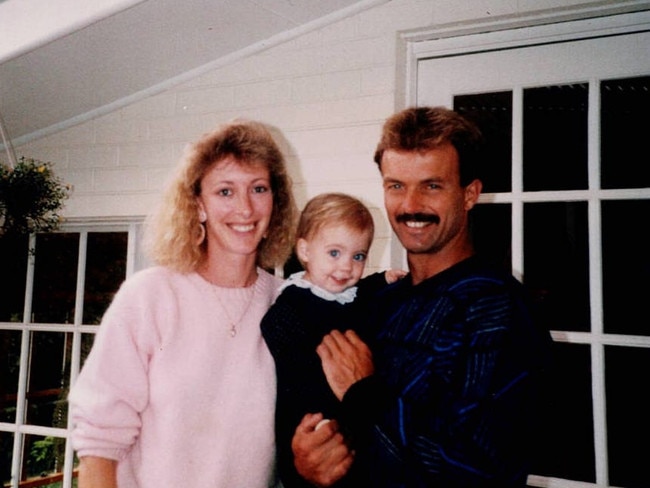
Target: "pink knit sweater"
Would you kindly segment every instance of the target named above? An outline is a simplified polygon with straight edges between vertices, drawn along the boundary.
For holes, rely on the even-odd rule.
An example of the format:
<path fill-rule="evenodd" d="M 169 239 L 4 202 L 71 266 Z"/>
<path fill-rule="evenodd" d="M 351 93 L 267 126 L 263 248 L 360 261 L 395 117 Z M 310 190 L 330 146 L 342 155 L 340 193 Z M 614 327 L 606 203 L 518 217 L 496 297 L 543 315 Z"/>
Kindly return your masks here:
<path fill-rule="evenodd" d="M 216 288 L 197 274 L 183 275 L 158 266 L 137 273 L 123 284 L 105 315 L 93 348 L 69 396 L 73 428 L 71 439 L 79 456 L 91 455 L 118 460 L 118 484 L 120 488 L 200 487 L 221 488 L 265 488 L 274 485 L 275 444 L 274 440 L 275 380 L 274 362 L 260 334 L 260 321 L 275 296 L 280 280 L 259 269 L 252 303 L 245 288 Z M 234 320 L 238 318 L 251 303 L 232 337 L 223 307 Z"/>

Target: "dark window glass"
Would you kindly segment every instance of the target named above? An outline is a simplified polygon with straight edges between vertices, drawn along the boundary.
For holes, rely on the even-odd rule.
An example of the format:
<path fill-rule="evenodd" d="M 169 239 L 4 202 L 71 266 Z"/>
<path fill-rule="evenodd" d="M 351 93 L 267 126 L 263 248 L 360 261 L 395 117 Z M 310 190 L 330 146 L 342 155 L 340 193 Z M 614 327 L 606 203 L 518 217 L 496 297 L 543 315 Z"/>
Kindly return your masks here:
<path fill-rule="evenodd" d="M 650 76 L 602 81 L 600 87 L 601 109 L 601 187 L 605 189 L 628 188 L 650 188 L 650 173 L 649 168 L 650 152 L 648 148 L 648 127 L 647 118 L 650 111 Z"/>
<path fill-rule="evenodd" d="M 588 83 L 533 88 L 525 89 L 523 96 L 523 175 L 525 191 L 550 191 L 584 189 L 588 187 L 587 168 L 588 154 L 587 149 L 588 109 Z"/>
<path fill-rule="evenodd" d="M 0 301 L 0 321 L 13 322 L 21 322 L 23 318 L 28 252 L 28 236 L 16 236 L 8 235 L 0 237 L 0 267 L 3 282 L 12 284 L 9 286 L 3 286 L 2 297 Z"/>
<path fill-rule="evenodd" d="M 95 334 L 83 333 L 81 336 L 82 343 L 81 344 L 81 349 L 79 369 L 83 368 L 83 366 L 91 350 L 96 336 Z"/>
<path fill-rule="evenodd" d="M 126 263 L 128 236 L 127 232 L 106 232 L 102 233 L 88 233 L 83 319 L 83 324 L 99 324 L 104 313 L 111 301 L 116 291 L 124 280 L 126 276 Z"/>
<path fill-rule="evenodd" d="M 65 459 L 65 439 L 63 438 L 49 436 L 25 435 L 23 449 L 24 455 L 24 459 L 20 481 L 32 480 L 37 477 L 40 484 L 28 486 L 38 486 L 53 487 L 61 485 L 61 480 Z"/>
<path fill-rule="evenodd" d="M 604 331 L 608 333 L 638 335 L 650 335 L 650 328 L 647 309 L 644 305 L 650 296 L 650 237 L 645 223 L 650 212 L 650 200 L 635 200 L 631 201 L 605 201 L 601 202 L 602 234 L 603 306 L 604 322 Z"/>
<path fill-rule="evenodd" d="M 470 226 L 476 253 L 500 265 L 509 272 L 512 272 L 511 239 L 512 235 L 511 222 L 511 204 L 478 204 L 470 211 Z"/>
<path fill-rule="evenodd" d="M 650 472 L 648 468 L 648 449 L 638 447 L 645 445 L 650 437 L 650 420 L 648 416 L 650 409 L 650 400 L 644 387 L 644 375 L 650 364 L 650 350 L 641 348 L 607 346 L 605 350 L 606 380 L 606 404 L 608 436 L 609 483 L 614 486 L 637 487 L 650 487 Z M 641 382 L 632 380 L 639 377 Z M 623 377 L 633 381 L 624 381 Z"/>
<path fill-rule="evenodd" d="M 27 393 L 27 423 L 37 425 L 65 428 L 67 424 L 67 405 L 66 400 L 69 387 L 70 367 L 70 359 L 72 348 L 72 334 L 66 334 L 58 332 L 31 332 L 29 378 Z"/>
<path fill-rule="evenodd" d="M 549 202 L 545 203 L 524 203 L 524 283 L 533 293 L 538 304 L 542 320 L 549 330 L 589 331 L 590 326 L 589 278 L 587 202 Z"/>
<path fill-rule="evenodd" d="M 0 483 L 4 486 L 11 486 L 11 469 L 13 449 L 14 437 L 13 433 L 5 432 L 0 431 Z"/>
<path fill-rule="evenodd" d="M 543 411 L 546 415 L 540 427 L 541 432 L 536 459 L 533 465 L 534 474 L 584 482 L 595 482 L 595 462 L 593 436 L 593 412 L 591 386 L 591 365 L 589 345 L 560 343 L 555 342 L 553 364 L 549 385 L 548 400 L 543 403 Z"/>
<path fill-rule="evenodd" d="M 0 422 L 4 422 L 11 423 L 15 422 L 17 399 L 21 341 L 22 333 L 18 331 L 0 330 Z"/>
<path fill-rule="evenodd" d="M 38 234 L 36 242 L 36 255 L 32 322 L 39 323 L 72 323 L 74 319 L 75 298 L 76 290 L 79 243 L 79 233 L 54 233 L 52 234 Z"/>
<path fill-rule="evenodd" d="M 505 92 L 487 93 L 472 95 L 454 96 L 454 109 L 476 123 L 482 132 L 485 140 L 484 157 L 484 165 L 481 169 L 481 175 L 484 193 L 511 192 L 512 156 L 512 92 Z"/>

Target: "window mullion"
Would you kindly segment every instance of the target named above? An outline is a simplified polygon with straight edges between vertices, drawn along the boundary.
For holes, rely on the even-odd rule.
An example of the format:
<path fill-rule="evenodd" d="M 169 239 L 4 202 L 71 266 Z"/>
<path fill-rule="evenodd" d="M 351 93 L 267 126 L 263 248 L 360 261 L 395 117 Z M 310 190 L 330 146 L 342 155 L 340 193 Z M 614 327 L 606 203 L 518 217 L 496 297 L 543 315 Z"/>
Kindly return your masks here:
<path fill-rule="evenodd" d="M 512 164 L 511 187 L 512 200 L 511 204 L 512 218 L 511 226 L 512 230 L 511 236 L 512 242 L 512 270 L 513 274 L 518 280 L 523 281 L 525 270 L 524 271 L 523 214 L 523 203 L 522 199 L 523 189 L 523 89 L 521 86 L 513 87 L 512 116 Z"/>

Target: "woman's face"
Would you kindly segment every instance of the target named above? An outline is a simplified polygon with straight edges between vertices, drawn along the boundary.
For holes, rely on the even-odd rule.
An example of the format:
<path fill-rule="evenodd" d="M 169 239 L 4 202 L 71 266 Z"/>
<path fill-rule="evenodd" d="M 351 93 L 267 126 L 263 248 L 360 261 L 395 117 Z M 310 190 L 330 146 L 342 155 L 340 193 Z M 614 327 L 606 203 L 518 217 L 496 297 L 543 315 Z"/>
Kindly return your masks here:
<path fill-rule="evenodd" d="M 233 157 L 229 156 L 216 163 L 207 170 L 201 182 L 201 194 L 197 197 L 199 209 L 205 212 L 207 219 L 205 223 L 208 247 L 208 253 L 239 255 L 254 255 L 257 251 L 260 242 L 267 232 L 273 209 L 273 196 L 271 188 L 269 169 L 262 164 L 242 163 Z"/>

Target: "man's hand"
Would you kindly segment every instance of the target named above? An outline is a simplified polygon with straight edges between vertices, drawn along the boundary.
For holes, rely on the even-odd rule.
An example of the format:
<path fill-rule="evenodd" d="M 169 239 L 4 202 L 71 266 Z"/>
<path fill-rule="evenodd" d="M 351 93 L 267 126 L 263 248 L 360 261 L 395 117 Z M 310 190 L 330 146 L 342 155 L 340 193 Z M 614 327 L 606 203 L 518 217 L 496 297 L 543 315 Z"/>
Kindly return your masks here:
<path fill-rule="evenodd" d="M 330 486 L 344 476 L 350 468 L 354 459 L 354 453 L 348 448 L 335 420 L 324 423 L 316 430 L 316 426 L 323 418 L 322 414 L 306 414 L 296 430 L 292 442 L 292 448 L 294 455 L 294 464 L 299 474 L 309 482 L 320 487 L 326 487 Z"/>
<path fill-rule="evenodd" d="M 350 386 L 360 380 L 374 373 L 374 366 L 370 349 L 359 337 L 354 331 L 349 330 L 344 333 L 334 329 L 331 333 L 327 334 L 317 348 L 317 352 L 321 360 L 323 369 L 330 387 L 340 401 Z"/>

